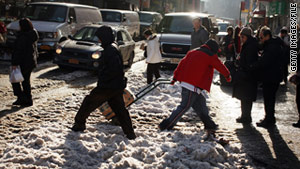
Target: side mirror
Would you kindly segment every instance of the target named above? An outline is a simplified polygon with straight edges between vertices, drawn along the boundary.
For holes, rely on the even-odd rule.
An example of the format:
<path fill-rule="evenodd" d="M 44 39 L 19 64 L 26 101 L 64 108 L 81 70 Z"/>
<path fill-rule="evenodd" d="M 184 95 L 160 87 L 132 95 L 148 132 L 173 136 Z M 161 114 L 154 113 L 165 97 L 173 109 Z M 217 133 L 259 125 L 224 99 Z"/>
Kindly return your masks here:
<path fill-rule="evenodd" d="M 118 40 L 120 41 L 117 41 L 117 43 L 120 47 L 120 45 L 125 45 L 125 44 L 122 40 Z"/>
<path fill-rule="evenodd" d="M 217 34 L 219 31 L 219 30 L 217 26 L 214 26 L 212 32 L 213 34 Z"/>
<path fill-rule="evenodd" d="M 68 23 L 71 24 L 73 23 L 74 19 L 72 16 L 68 19 Z"/>

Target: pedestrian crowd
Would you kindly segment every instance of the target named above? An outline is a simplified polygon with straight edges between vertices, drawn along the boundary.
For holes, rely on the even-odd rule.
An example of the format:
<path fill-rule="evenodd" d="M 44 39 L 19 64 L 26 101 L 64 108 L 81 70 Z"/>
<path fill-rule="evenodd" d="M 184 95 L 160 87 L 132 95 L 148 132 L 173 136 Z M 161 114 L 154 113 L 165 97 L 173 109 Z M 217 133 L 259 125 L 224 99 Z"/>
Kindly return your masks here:
<path fill-rule="evenodd" d="M 224 50 L 227 62 L 232 64 L 223 64 L 217 56 L 221 50 L 218 42 L 209 38 L 210 34 L 201 23 L 201 19 L 195 18 L 193 21 L 194 30 L 191 35 L 191 49 L 180 62 L 174 72 L 171 84 L 179 82 L 182 89 L 181 94 L 181 102 L 172 112 L 168 118 L 162 120 L 159 126 L 160 130 L 171 130 L 185 113 L 192 107 L 203 122 L 206 130 L 215 130 L 219 127 L 213 120 L 209 114 L 208 108 L 206 104 L 205 91 L 210 92 L 211 84 L 213 79 L 214 69 L 218 71 L 223 75 L 227 82 L 233 84 L 233 91 L 232 96 L 241 101 L 241 116 L 235 120 L 239 123 L 248 124 L 252 123 L 251 112 L 253 103 L 257 97 L 257 89 L 260 83 L 263 90 L 265 117 L 256 126 L 268 128 L 276 125 L 275 111 L 276 93 L 282 80 L 286 84 L 288 80 L 289 48 L 289 36 L 287 27 L 282 28 L 279 36 L 274 36 L 270 28 L 264 26 L 259 28 L 255 36 L 250 27 L 227 27 L 228 34 L 221 41 L 221 46 Z M 124 75 L 122 56 L 119 49 L 114 40 L 115 38 L 111 27 L 107 26 L 101 26 L 95 33 L 104 50 L 99 60 L 98 79 L 97 85 L 84 99 L 75 117 L 74 124 L 71 129 L 76 132 L 86 130 L 86 120 L 93 111 L 105 102 L 107 102 L 114 112 L 127 138 L 132 139 L 136 138 L 129 112 L 125 106 L 123 98 L 123 91 L 126 87 L 127 83 L 127 79 Z M 14 50 L 11 63 L 12 69 L 20 68 L 25 81 L 19 83 L 12 83 L 14 95 L 18 98 L 12 105 L 33 106 L 31 91 L 30 78 L 33 69 L 36 67 L 38 54 L 37 49 L 38 33 L 33 27 L 31 22 L 28 18 L 24 18 L 19 21 L 20 30 L 15 41 Z M 147 44 L 146 46 L 142 45 L 141 49 L 145 50 L 146 61 L 147 65 L 147 83 L 151 84 L 153 80 L 153 74 L 156 79 L 160 78 L 159 67 L 162 60 L 159 41 L 159 37 L 151 30 L 146 30 L 144 34 Z M 299 121 L 292 126 L 300 127 L 300 80 L 299 80 L 296 86 L 296 101 L 299 113 Z M 300 67 L 298 62 L 298 71 L 293 78 L 300 79 Z"/>

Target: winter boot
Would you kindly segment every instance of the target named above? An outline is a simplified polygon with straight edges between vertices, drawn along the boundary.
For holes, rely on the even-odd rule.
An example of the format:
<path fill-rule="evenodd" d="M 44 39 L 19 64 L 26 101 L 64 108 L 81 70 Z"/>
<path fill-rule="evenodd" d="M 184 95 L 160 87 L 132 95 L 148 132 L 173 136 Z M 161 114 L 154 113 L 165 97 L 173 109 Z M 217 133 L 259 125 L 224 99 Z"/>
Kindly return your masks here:
<path fill-rule="evenodd" d="M 275 117 L 271 118 L 266 118 L 257 123 L 256 123 L 258 127 L 262 127 L 267 128 L 273 127 L 276 123 L 276 121 Z"/>
<path fill-rule="evenodd" d="M 134 140 L 136 137 L 137 136 L 133 133 L 131 134 L 126 135 L 126 137 L 130 140 Z"/>
<path fill-rule="evenodd" d="M 252 120 L 251 118 L 240 117 L 236 119 L 237 124 L 238 123 L 249 124 L 253 121 Z"/>
<path fill-rule="evenodd" d="M 297 123 L 296 123 L 291 124 L 295 127 L 300 128 L 300 118 Z"/>
<path fill-rule="evenodd" d="M 173 126 L 172 127 L 168 126 L 171 124 L 169 124 L 169 120 L 168 119 L 164 119 L 159 125 L 159 129 L 162 131 L 166 129 L 171 130 Z"/>
<path fill-rule="evenodd" d="M 86 128 L 85 124 L 83 124 L 75 123 L 71 129 L 71 130 L 75 132 L 80 132 L 78 131 L 83 132 Z"/>
<path fill-rule="evenodd" d="M 16 105 L 21 105 L 25 103 L 26 101 L 26 100 L 25 96 L 22 95 L 18 95 L 17 98 L 17 100 L 11 104 Z"/>

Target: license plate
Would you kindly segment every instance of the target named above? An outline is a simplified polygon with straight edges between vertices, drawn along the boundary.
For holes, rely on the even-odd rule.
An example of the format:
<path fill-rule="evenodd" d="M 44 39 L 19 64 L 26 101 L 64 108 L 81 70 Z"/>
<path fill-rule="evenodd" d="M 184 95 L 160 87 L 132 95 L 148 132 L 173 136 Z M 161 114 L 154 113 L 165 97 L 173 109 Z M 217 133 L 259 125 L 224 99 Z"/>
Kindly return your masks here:
<path fill-rule="evenodd" d="M 45 50 L 51 50 L 51 47 L 46 45 L 42 45 L 41 44 L 40 49 Z"/>
<path fill-rule="evenodd" d="M 69 61 L 68 59 L 69 63 L 75 64 L 79 64 L 79 61 L 76 59 L 69 59 Z"/>
<path fill-rule="evenodd" d="M 181 59 L 179 58 L 173 58 L 169 61 L 173 64 L 178 64 L 179 63 Z"/>

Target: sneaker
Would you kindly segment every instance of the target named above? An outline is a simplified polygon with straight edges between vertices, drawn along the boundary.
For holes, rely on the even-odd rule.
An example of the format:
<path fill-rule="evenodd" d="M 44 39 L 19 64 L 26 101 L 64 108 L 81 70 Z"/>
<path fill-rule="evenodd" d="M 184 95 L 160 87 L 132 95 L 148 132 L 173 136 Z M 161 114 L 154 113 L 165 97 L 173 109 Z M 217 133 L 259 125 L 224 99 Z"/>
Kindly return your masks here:
<path fill-rule="evenodd" d="M 158 125 L 160 126 L 158 126 L 161 131 L 165 130 L 166 129 L 170 130 L 172 128 L 168 127 L 169 123 L 167 119 L 165 119 Z"/>
<path fill-rule="evenodd" d="M 75 123 L 71 129 L 71 130 L 75 132 L 79 132 L 80 131 L 81 132 L 85 130 L 86 128 L 85 124 L 81 124 Z"/>
<path fill-rule="evenodd" d="M 251 118 L 244 118 L 240 117 L 236 119 L 237 124 L 238 123 L 249 124 L 253 121 L 252 120 Z"/>
<path fill-rule="evenodd" d="M 218 125 L 216 124 L 212 125 L 214 126 L 206 126 L 206 124 L 204 128 L 205 130 L 214 131 L 218 129 Z"/>
<path fill-rule="evenodd" d="M 292 127 L 295 127 L 300 128 L 300 120 L 296 123 L 291 124 L 294 126 Z"/>
<path fill-rule="evenodd" d="M 275 119 L 269 120 L 271 119 L 264 119 L 260 121 L 261 122 L 256 123 L 258 127 L 262 127 L 267 128 L 274 126 L 276 124 L 276 120 Z"/>

